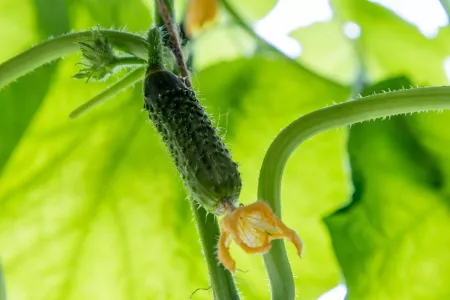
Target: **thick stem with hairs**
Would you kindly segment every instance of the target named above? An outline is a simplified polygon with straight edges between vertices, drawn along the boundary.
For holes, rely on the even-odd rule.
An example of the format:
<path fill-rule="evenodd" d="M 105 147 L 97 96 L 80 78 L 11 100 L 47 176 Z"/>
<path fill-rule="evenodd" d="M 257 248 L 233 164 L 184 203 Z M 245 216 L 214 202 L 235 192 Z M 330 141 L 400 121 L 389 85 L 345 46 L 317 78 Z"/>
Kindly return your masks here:
<path fill-rule="evenodd" d="M 42 43 L 0 64 L 0 89 L 22 76 L 45 64 L 70 54 L 80 52 L 78 41 L 92 37 L 92 31 L 82 31 L 53 38 Z M 146 61 L 147 57 L 147 41 L 141 36 L 125 32 L 112 30 L 98 30 L 99 33 L 107 37 L 109 42 L 116 47 Z"/>
<path fill-rule="evenodd" d="M 181 75 L 183 78 L 187 87 L 192 88 L 192 86 L 188 71 L 187 66 L 184 59 L 179 37 L 178 31 L 176 29 L 172 20 L 172 17 L 165 0 L 157 0 L 158 5 L 161 17 L 164 20 L 167 31 L 172 43 L 172 51 L 177 61 L 180 71 Z"/>

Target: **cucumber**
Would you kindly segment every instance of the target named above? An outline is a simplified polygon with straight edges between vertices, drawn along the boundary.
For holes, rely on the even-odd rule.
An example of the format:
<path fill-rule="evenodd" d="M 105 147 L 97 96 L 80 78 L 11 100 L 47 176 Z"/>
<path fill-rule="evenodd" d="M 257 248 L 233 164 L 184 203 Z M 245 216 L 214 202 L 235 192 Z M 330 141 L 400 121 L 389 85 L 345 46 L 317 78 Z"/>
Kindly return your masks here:
<path fill-rule="evenodd" d="M 192 197 L 208 211 L 218 215 L 223 213 L 232 206 L 236 208 L 241 188 L 241 179 L 237 164 L 233 161 L 230 153 L 201 105 L 197 99 L 195 93 L 185 85 L 182 79 L 169 71 L 162 69 L 160 64 L 157 69 L 149 66 L 144 83 L 144 97 L 145 103 L 144 107 L 148 110 L 150 119 L 161 136 L 171 155 L 188 191 Z"/>

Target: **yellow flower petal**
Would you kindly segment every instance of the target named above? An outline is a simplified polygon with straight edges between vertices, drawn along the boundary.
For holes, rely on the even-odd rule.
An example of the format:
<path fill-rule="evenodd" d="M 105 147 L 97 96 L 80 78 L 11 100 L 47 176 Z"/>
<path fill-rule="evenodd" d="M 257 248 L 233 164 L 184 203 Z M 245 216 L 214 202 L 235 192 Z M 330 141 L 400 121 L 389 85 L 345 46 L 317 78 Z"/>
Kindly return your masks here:
<path fill-rule="evenodd" d="M 235 273 L 235 263 L 229 252 L 229 247 L 232 239 L 246 252 L 249 253 L 263 254 L 268 252 L 271 247 L 270 241 L 275 239 L 288 238 L 295 246 L 300 257 L 302 249 L 302 243 L 296 232 L 290 229 L 275 215 L 270 207 L 264 202 L 259 201 L 247 206 L 240 206 L 229 211 L 224 217 L 221 222 L 221 235 L 218 248 L 218 257 L 221 263 L 231 272 Z"/>

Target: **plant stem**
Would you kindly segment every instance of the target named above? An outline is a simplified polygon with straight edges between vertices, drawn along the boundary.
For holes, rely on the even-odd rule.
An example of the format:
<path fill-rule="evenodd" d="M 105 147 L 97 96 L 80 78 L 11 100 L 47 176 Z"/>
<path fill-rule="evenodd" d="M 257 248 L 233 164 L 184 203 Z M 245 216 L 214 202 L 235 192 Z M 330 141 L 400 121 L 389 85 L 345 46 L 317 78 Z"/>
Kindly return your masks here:
<path fill-rule="evenodd" d="M 450 109 L 450 87 L 432 87 L 398 91 L 375 95 L 321 109 L 301 117 L 285 128 L 273 141 L 264 159 L 260 173 L 258 191 L 258 200 L 266 201 L 273 209 L 277 216 L 281 218 L 281 205 L 280 196 L 282 175 L 286 164 L 293 151 L 304 141 L 316 134 L 327 130 L 379 118 L 402 114 L 431 110 Z M 291 271 L 283 243 L 279 242 L 273 245 L 272 249 L 264 258 L 270 279 L 273 300 L 278 299 L 290 300 L 294 299 L 295 291 Z"/>
<path fill-rule="evenodd" d="M 78 42 L 83 39 L 89 38 L 93 35 L 91 31 L 84 31 L 60 36 L 46 41 L 24 52 L 5 62 L 0 65 L 0 89 L 18 78 L 47 63 L 72 53 L 79 52 L 79 47 Z M 108 38 L 108 41 L 118 48 L 145 60 L 147 59 L 147 42 L 143 37 L 133 34 L 119 31 L 109 30 L 99 30 L 100 33 Z"/>
<path fill-rule="evenodd" d="M 124 57 L 118 57 L 114 62 L 114 67 L 124 66 L 137 65 L 142 65 L 146 64 L 146 60 L 142 59 L 138 57 L 132 56 L 128 56 Z"/>
<path fill-rule="evenodd" d="M 192 205 L 192 209 L 194 213 L 203 248 L 203 253 L 207 262 L 210 278 L 210 283 L 214 293 L 214 300 L 240 300 L 239 295 L 230 272 L 226 271 L 223 266 L 219 264 L 216 258 L 216 251 L 215 247 L 220 233 L 216 218 L 213 214 L 208 218 L 206 210 L 202 207 L 197 207 L 197 204 L 193 201 L 191 201 Z"/>
<path fill-rule="evenodd" d="M 70 113 L 69 117 L 73 119 L 78 117 L 82 115 L 94 107 L 104 102 L 117 94 L 121 91 L 129 87 L 143 78 L 145 72 L 145 68 L 141 67 L 134 70 L 107 88 L 97 95 L 74 110 Z"/>
<path fill-rule="evenodd" d="M 164 0 L 158 0 L 158 5 L 160 12 L 160 14 L 165 23 L 167 31 L 173 45 L 172 50 L 179 66 L 181 75 L 183 78 L 187 87 L 192 89 L 192 86 L 187 67 L 183 57 L 183 53 L 179 39 L 178 31 L 176 30 L 172 21 L 171 15 Z"/>

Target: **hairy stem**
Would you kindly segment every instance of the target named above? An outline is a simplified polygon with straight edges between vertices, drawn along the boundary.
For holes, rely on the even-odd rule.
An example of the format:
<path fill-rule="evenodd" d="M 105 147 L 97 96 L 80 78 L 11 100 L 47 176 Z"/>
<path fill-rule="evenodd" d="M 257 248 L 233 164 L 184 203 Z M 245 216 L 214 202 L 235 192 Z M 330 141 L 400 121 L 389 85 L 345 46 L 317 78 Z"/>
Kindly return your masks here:
<path fill-rule="evenodd" d="M 258 191 L 258 199 L 268 202 L 278 217 L 281 217 L 281 205 L 280 196 L 282 176 L 286 164 L 290 156 L 299 144 L 316 134 L 327 130 L 379 118 L 402 114 L 433 110 L 450 109 L 450 87 L 432 87 L 407 90 L 375 95 L 318 110 L 301 117 L 293 122 L 280 133 L 272 143 L 264 159 L 260 173 Z M 279 299 L 292 300 L 295 296 L 295 290 L 291 271 L 284 246 L 282 242 L 273 243 L 272 251 L 263 256 L 270 279 L 273 300 Z"/>
<path fill-rule="evenodd" d="M 217 240 L 220 234 L 220 233 L 216 218 L 213 214 L 208 218 L 206 210 L 202 207 L 195 207 L 198 205 L 193 201 L 191 201 L 198 229 L 201 239 L 204 254 L 208 267 L 210 278 L 210 283 L 214 293 L 214 299 L 219 300 L 240 300 L 239 295 L 230 272 L 225 270 L 223 266 L 218 263 L 216 256 L 216 248 Z"/>
<path fill-rule="evenodd" d="M 69 117 L 73 119 L 78 117 L 82 115 L 94 107 L 104 102 L 117 94 L 121 91 L 131 86 L 142 79 L 145 72 L 145 68 L 141 67 L 131 72 L 124 77 L 119 80 L 88 101 L 84 103 L 70 113 Z"/>
<path fill-rule="evenodd" d="M 160 14 L 165 23 L 167 31 L 172 43 L 172 51 L 176 59 L 179 66 L 181 75 L 183 78 L 187 87 L 192 88 L 192 86 L 187 67 L 183 57 L 183 53 L 179 39 L 178 31 L 175 28 L 172 19 L 171 15 L 164 0 L 158 0 L 158 5 L 160 12 Z"/>
<path fill-rule="evenodd" d="M 1 88 L 22 76 L 45 64 L 72 53 L 80 51 L 78 42 L 83 39 L 89 38 L 93 35 L 91 31 L 81 31 L 83 32 L 72 33 L 54 38 L 37 45 L 5 62 L 0 65 L 0 88 Z M 145 60 L 147 59 L 147 42 L 143 37 L 133 34 L 119 31 L 109 30 L 99 30 L 99 33 L 106 36 L 111 44 L 122 50 Z"/>

